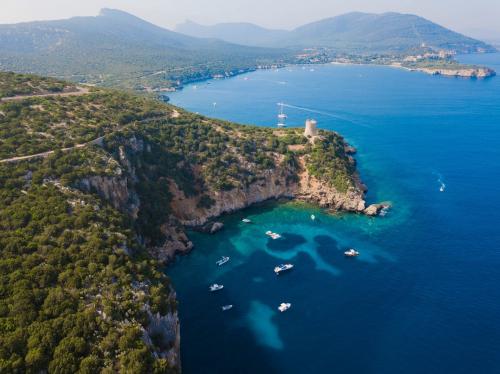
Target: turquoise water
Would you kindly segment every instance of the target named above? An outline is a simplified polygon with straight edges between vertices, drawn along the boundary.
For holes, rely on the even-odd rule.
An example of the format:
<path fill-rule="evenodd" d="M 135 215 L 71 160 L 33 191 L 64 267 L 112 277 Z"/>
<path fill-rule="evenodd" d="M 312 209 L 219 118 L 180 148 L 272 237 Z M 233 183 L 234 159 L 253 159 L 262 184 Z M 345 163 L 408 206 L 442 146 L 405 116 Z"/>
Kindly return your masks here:
<path fill-rule="evenodd" d="M 322 128 L 338 131 L 358 149 L 357 159 L 363 181 L 369 186 L 369 202 L 390 200 L 394 207 L 387 216 L 373 219 L 355 215 L 328 216 L 314 207 L 295 203 L 268 203 L 222 218 L 227 227 L 215 236 L 191 233 L 196 249 L 168 268 L 180 300 L 183 369 L 187 373 L 475 373 L 499 373 L 500 365 L 500 78 L 475 80 L 435 77 L 385 67 L 365 66 L 313 66 L 314 71 L 297 67 L 275 71 L 260 71 L 226 80 L 199 83 L 171 95 L 172 102 L 189 110 L 224 119 L 260 125 L 275 125 L 278 101 L 316 112 L 286 108 L 290 124 L 301 125 L 307 117 L 314 117 Z M 500 54 L 462 57 L 469 62 L 484 62 L 500 71 Z M 271 269 L 284 261 L 295 263 L 294 270 L 277 277 Z M 362 252 L 358 259 L 346 259 L 342 252 L 351 246 Z M 283 240 L 272 241 L 263 234 L 269 229 L 282 234 Z M 208 293 L 208 285 L 217 281 L 226 287 L 218 293 Z M 290 310 L 281 314 L 276 307 L 284 301 L 293 303 Z M 220 268 L 214 262 L 223 255 L 231 256 L 231 261 Z M 219 308 L 225 304 L 234 304 L 233 310 L 222 312 Z M 253 224 L 242 224 L 242 217 L 251 217 Z M 309 218 L 312 212 L 318 217 L 315 222 Z"/>

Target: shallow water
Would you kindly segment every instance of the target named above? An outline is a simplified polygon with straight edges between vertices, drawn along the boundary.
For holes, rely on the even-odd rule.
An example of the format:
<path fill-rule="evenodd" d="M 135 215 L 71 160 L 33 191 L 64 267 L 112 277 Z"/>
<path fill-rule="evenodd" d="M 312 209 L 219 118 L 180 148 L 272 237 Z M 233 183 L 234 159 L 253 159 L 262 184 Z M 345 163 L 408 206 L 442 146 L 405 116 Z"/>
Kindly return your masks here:
<path fill-rule="evenodd" d="M 183 369 L 187 373 L 283 372 L 398 373 L 497 373 L 500 367 L 500 209 L 500 78 L 476 80 L 435 77 L 386 67 L 328 65 L 302 68 L 294 67 L 272 71 L 260 71 L 225 80 L 198 83 L 170 96 L 173 103 L 186 109 L 219 118 L 260 125 L 276 125 L 277 101 L 309 110 L 286 108 L 290 125 L 300 125 L 311 115 L 321 128 L 339 131 L 358 151 L 357 158 L 362 178 L 369 188 L 368 202 L 391 200 L 393 208 L 387 216 L 375 219 L 353 215 L 328 216 L 312 206 L 294 203 L 268 203 L 222 218 L 227 227 L 215 236 L 191 233 L 196 248 L 190 255 L 179 258 L 167 271 L 173 279 L 180 303 Z M 468 62 L 483 62 L 500 72 L 500 54 L 462 57 Z M 285 261 L 295 263 L 295 269 L 276 277 L 272 268 Z M 362 253 L 357 259 L 345 259 L 343 251 L 352 246 Z M 207 292 L 209 283 L 222 283 L 226 287 L 216 294 Z M 292 302 L 291 310 L 281 314 L 276 308 L 282 301 Z M 284 239 L 273 241 L 264 234 L 268 229 L 282 234 Z M 220 268 L 214 262 L 223 255 L 231 256 L 231 261 Z M 222 313 L 221 305 L 234 304 L 234 309 Z M 241 218 L 249 217 L 254 223 L 243 224 Z"/>

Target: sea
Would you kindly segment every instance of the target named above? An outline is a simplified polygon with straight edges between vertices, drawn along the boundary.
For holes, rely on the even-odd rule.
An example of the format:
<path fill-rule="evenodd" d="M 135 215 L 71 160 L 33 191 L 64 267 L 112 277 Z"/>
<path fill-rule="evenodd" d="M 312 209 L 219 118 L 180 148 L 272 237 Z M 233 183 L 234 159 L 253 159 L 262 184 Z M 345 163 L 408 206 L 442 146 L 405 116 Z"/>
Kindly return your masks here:
<path fill-rule="evenodd" d="M 276 70 L 262 70 L 230 78 L 192 84 L 170 95 L 171 103 L 207 116 L 258 126 L 277 126 L 278 103 L 283 102 L 288 125 L 302 127 L 307 117 L 317 119 L 319 128 L 337 131 L 358 150 L 356 157 L 361 178 L 368 187 L 367 203 L 390 201 L 392 207 L 384 217 L 369 218 L 358 214 L 328 214 L 317 207 L 297 202 L 267 202 L 221 218 L 225 229 L 213 235 L 190 232 L 195 248 L 190 254 L 180 257 L 166 269 L 177 291 L 180 312 L 182 365 L 184 373 L 379 373 L 383 374 L 438 373 L 500 373 L 500 76 L 482 80 L 434 76 L 389 67 L 333 65 L 292 66 Z M 488 65 L 500 72 L 500 54 L 458 56 L 462 62 Z M 272 270 L 281 263 L 293 263 L 294 269 L 278 276 Z M 343 251 L 353 247 L 361 254 L 356 258 L 346 258 Z M 208 288 L 213 283 L 223 284 L 223 290 L 211 293 Z M 283 302 L 291 303 L 291 308 L 283 313 L 276 308 Z M 275 241 L 264 234 L 270 230 L 283 236 Z M 231 259 L 221 267 L 215 264 L 224 255 Z M 233 305 L 233 309 L 222 311 L 222 305 Z"/>

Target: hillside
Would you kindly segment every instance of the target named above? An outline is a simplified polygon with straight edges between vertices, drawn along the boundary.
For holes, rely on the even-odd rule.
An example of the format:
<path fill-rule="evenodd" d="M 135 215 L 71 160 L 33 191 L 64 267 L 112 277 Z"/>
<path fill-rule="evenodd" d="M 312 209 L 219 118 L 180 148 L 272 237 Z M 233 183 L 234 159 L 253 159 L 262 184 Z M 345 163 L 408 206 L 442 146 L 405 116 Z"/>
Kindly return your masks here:
<path fill-rule="evenodd" d="M 222 23 L 210 26 L 201 25 L 189 20 L 176 26 L 175 29 L 177 32 L 195 37 L 204 37 L 218 39 L 237 44 L 251 46 L 267 46 L 272 45 L 275 41 L 280 40 L 286 37 L 289 31 L 284 30 L 274 30 L 268 29 L 249 23 Z"/>
<path fill-rule="evenodd" d="M 407 53 L 422 49 L 447 50 L 452 50 L 458 53 L 485 52 L 495 50 L 490 45 L 454 32 L 430 21 L 418 16 L 407 14 L 393 13 L 373 14 L 357 12 L 353 12 L 304 25 L 288 32 L 262 29 L 256 25 L 252 28 L 259 30 L 254 35 L 246 32 L 252 26 L 245 24 L 228 24 L 209 26 L 202 26 L 191 23 L 180 25 L 178 30 L 189 35 L 205 35 L 242 44 L 264 46 L 276 46 L 292 48 L 305 48 L 318 47 L 331 48 L 337 53 L 369 54 L 374 53 Z"/>
<path fill-rule="evenodd" d="M 281 51 L 244 47 L 217 40 L 193 38 L 161 28 L 129 14 L 117 10 L 103 9 L 97 17 L 77 17 L 65 20 L 32 22 L 10 25 L 0 25 L 0 70 L 10 70 L 26 73 L 34 73 L 101 85 L 139 89 L 143 88 L 152 89 L 165 88 L 183 82 L 210 77 L 215 74 L 235 73 L 241 70 L 253 69 L 257 66 L 277 60 L 285 54 Z"/>
<path fill-rule="evenodd" d="M 323 131 L 315 140 L 304 137 L 301 129 L 274 129 L 239 125 L 195 115 L 156 101 L 111 90 L 95 89 L 73 98 L 65 95 L 21 97 L 13 101 L 0 102 L 0 120 L 6 125 L 1 136 L 0 177 L 0 372 L 121 372 L 174 373 L 180 370 L 180 334 L 175 293 L 161 266 L 176 254 L 193 248 L 184 227 L 202 226 L 210 230 L 212 218 L 267 199 L 294 198 L 310 201 L 332 210 L 365 212 L 364 187 L 359 180 L 351 150 L 339 134 Z M 15 79 L 30 87 L 35 95 L 45 92 L 47 85 L 60 85 L 61 81 L 0 73 L 0 92 L 6 92 L 1 82 L 10 87 Z M 27 156 L 25 160 L 11 159 L 16 156 Z"/>

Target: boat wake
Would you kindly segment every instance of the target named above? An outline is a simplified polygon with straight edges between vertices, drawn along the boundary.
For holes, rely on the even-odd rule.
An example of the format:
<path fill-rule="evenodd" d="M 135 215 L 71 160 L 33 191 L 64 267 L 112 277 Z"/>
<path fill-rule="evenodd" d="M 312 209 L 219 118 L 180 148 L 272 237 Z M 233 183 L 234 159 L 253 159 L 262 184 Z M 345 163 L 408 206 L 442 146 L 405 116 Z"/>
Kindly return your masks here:
<path fill-rule="evenodd" d="M 439 185 L 439 191 L 441 192 L 445 192 L 446 188 L 446 184 L 444 183 L 443 176 L 439 173 L 435 172 L 434 174 L 437 175 L 438 178 L 437 181 Z"/>
<path fill-rule="evenodd" d="M 335 114 L 328 112 L 314 109 L 310 108 L 293 105 L 289 104 L 283 104 L 285 103 L 281 104 L 286 107 L 304 111 L 312 113 L 314 113 L 326 116 L 350 123 L 355 125 L 359 125 L 365 127 L 371 127 L 367 125 L 347 118 L 346 117 Z"/>

